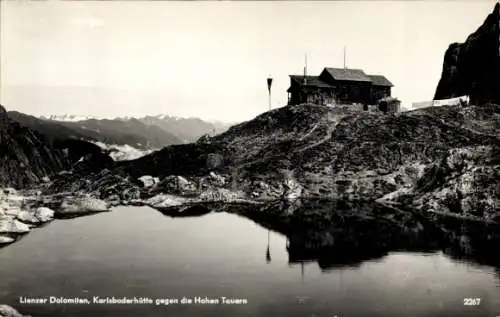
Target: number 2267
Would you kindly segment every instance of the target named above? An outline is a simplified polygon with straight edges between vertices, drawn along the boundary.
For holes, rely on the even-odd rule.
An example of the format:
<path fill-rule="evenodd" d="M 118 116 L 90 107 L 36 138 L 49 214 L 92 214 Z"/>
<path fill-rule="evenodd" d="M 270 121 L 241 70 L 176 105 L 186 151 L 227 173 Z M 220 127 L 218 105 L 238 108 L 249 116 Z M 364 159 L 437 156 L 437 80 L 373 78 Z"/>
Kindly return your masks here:
<path fill-rule="evenodd" d="M 463 301 L 463 305 L 466 306 L 476 306 L 480 305 L 481 299 L 482 298 L 464 298 Z"/>

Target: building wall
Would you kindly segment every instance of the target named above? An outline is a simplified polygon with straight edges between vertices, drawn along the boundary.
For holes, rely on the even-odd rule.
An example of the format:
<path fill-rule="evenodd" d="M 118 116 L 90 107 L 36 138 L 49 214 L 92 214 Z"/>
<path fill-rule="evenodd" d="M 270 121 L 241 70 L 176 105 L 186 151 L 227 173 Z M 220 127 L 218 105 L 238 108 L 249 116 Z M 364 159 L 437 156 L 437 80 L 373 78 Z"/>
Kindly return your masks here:
<path fill-rule="evenodd" d="M 344 103 L 368 103 L 370 95 L 370 83 L 346 82 L 338 82 L 337 99 L 338 101 Z"/>
<path fill-rule="evenodd" d="M 391 87 L 377 86 L 372 86 L 370 90 L 370 103 L 374 104 L 379 100 L 391 96 Z"/>
<path fill-rule="evenodd" d="M 391 87 L 376 86 L 372 86 L 371 83 L 359 82 L 350 82 L 334 81 L 330 80 L 331 84 L 335 85 L 335 88 L 317 88 L 310 87 L 304 88 L 299 84 L 292 80 L 291 83 L 291 91 L 289 94 L 289 104 L 313 103 L 318 104 L 331 104 L 342 103 L 347 104 L 351 103 L 372 104 L 372 105 L 377 104 L 378 100 L 391 96 Z"/>
<path fill-rule="evenodd" d="M 297 104 L 305 103 L 324 104 L 330 104 L 335 103 L 336 95 L 334 89 L 311 87 L 307 87 L 305 88 L 293 81 L 291 83 L 291 90 L 288 94 L 288 104 L 292 105 Z"/>
<path fill-rule="evenodd" d="M 309 103 L 325 105 L 327 104 L 331 104 L 335 103 L 335 94 L 333 90 L 323 89 L 319 89 L 317 90 L 313 90 L 308 92 L 307 97 L 307 102 Z"/>

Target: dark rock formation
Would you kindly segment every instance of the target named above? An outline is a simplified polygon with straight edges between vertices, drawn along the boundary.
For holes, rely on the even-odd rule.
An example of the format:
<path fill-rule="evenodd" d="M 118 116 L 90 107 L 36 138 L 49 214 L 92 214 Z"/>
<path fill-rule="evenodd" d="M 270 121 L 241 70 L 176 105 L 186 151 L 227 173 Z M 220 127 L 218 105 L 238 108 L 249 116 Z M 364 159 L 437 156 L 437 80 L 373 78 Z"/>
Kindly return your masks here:
<path fill-rule="evenodd" d="M 100 152 L 100 148 L 87 142 L 67 139 L 64 134 L 58 137 L 45 135 L 20 124 L 20 123 L 9 118 L 5 109 L 0 105 L 0 186 L 10 186 L 18 188 L 23 188 L 40 182 L 45 178 L 63 170 L 74 168 L 76 163 L 82 168 L 91 169 L 100 169 L 112 163 L 112 159 Z"/>
<path fill-rule="evenodd" d="M 500 32 L 499 28 L 500 22 L 500 4 L 497 3 L 493 11 L 486 19 L 482 26 L 469 36 L 464 43 L 455 43 L 451 44 L 445 54 L 444 59 L 442 75 L 436 90 L 434 99 L 444 99 L 456 97 L 464 95 L 469 95 L 471 104 L 478 105 L 489 102 L 500 104 Z"/>
<path fill-rule="evenodd" d="M 41 181 L 44 176 L 48 176 L 69 166 L 69 162 L 65 158 L 63 152 L 55 150 L 51 141 L 44 136 L 9 119 L 4 108 L 0 106 L 0 186 L 6 186 L 23 187 L 32 183 Z"/>

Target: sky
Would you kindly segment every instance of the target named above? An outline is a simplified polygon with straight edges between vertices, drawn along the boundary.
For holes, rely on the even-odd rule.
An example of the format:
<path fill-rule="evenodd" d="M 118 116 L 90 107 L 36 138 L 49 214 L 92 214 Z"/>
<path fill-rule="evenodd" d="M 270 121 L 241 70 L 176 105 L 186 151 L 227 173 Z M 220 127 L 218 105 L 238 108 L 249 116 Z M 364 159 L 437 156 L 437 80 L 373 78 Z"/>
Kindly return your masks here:
<path fill-rule="evenodd" d="M 302 74 L 307 53 L 308 75 L 317 75 L 326 67 L 343 67 L 343 51 L 346 46 L 346 67 L 362 69 L 369 74 L 383 74 L 394 84 L 393 95 L 401 100 L 404 107 L 410 107 L 412 102 L 431 100 L 441 74 L 444 54 L 449 44 L 463 41 L 478 28 L 493 9 L 496 0 L 430 1 L 261 1 L 257 2 L 201 1 L 176 2 L 158 1 L 120 1 L 2 0 L 0 5 L 0 103 L 7 108 L 35 115 L 68 114 L 110 117 L 165 114 L 229 122 L 248 120 L 268 109 L 267 76 L 273 77 L 271 101 L 274 108 L 286 105 L 290 74 Z"/>

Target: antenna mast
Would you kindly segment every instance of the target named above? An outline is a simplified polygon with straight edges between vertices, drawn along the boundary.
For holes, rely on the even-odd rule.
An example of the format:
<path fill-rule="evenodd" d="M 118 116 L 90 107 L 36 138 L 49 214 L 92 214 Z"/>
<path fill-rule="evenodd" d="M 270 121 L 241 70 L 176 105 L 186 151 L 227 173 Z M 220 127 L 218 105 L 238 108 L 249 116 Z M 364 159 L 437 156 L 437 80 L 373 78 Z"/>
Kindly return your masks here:
<path fill-rule="evenodd" d="M 307 54 L 305 54 L 305 69 L 304 73 L 305 71 L 305 76 L 307 76 L 307 65 L 308 67 L 307 62 L 308 62 L 307 59 Z"/>
<path fill-rule="evenodd" d="M 344 45 L 344 69 L 346 69 L 346 48 Z"/>

